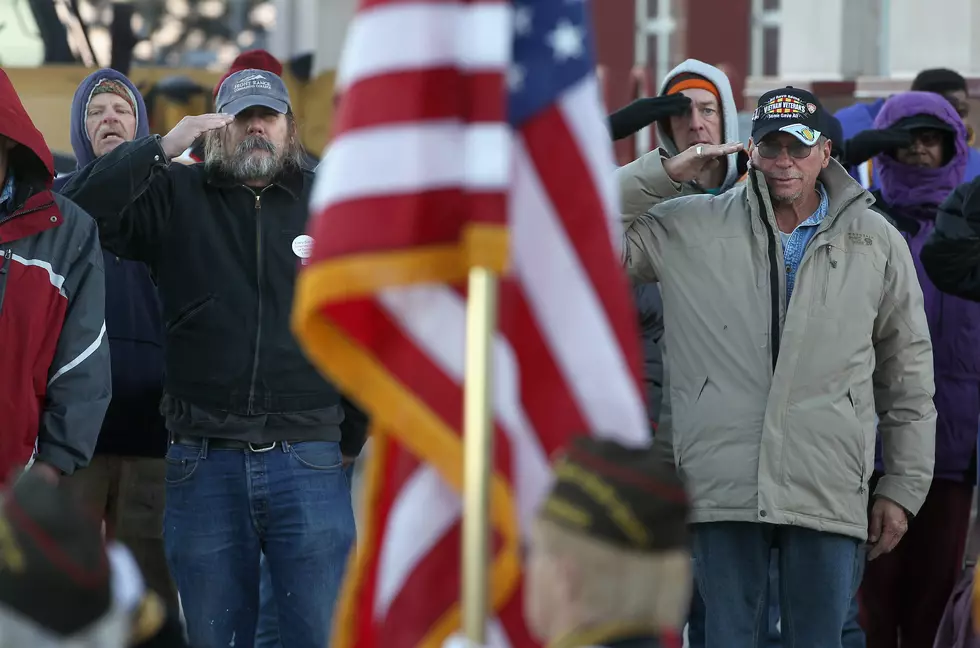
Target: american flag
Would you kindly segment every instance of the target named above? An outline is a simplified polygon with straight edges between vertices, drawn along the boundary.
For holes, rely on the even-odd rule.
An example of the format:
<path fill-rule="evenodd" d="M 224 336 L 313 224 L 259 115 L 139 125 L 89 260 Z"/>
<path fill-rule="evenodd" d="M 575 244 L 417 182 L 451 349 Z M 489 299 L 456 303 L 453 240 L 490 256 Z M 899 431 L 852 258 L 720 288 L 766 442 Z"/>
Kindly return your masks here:
<path fill-rule="evenodd" d="M 315 241 L 313 257 L 298 281 L 293 327 L 309 355 L 327 375 L 371 414 L 373 425 L 361 540 L 335 620 L 334 648 L 437 648 L 460 627 L 461 490 L 466 278 L 471 265 L 482 264 L 500 271 L 500 316 L 493 342 L 495 451 L 491 519 L 493 531 L 491 646 L 536 646 L 525 625 L 522 607 L 522 547 L 536 508 L 550 484 L 549 457 L 574 434 L 588 431 L 646 445 L 649 433 L 642 401 L 636 319 L 619 255 L 622 233 L 614 203 L 612 150 L 596 79 L 586 0 L 362 0 L 348 34 L 337 81 L 341 95 L 334 140 L 318 172 L 310 231 Z"/>

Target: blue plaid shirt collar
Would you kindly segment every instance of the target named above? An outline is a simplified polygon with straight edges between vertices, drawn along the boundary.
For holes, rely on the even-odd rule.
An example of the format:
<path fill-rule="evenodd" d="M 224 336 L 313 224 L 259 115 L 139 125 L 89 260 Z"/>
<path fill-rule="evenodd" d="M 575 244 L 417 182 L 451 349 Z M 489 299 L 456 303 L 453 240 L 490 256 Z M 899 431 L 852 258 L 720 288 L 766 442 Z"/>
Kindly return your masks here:
<path fill-rule="evenodd" d="M 816 211 L 808 218 L 798 225 L 785 244 L 783 249 L 786 277 L 787 302 L 791 297 L 797 274 L 807 246 L 829 211 L 829 198 L 826 190 L 822 183 L 817 183 L 816 188 L 820 196 L 820 202 Z"/>

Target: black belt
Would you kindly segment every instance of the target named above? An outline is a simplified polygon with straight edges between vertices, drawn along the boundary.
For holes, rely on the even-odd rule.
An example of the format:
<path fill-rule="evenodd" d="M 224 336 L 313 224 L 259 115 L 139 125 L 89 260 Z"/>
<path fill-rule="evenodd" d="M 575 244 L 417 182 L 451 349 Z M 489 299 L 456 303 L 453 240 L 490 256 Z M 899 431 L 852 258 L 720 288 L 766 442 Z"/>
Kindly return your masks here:
<path fill-rule="evenodd" d="M 171 434 L 171 443 L 194 447 L 201 447 L 206 439 L 208 448 L 217 449 L 224 449 L 247 450 L 258 453 L 266 452 L 281 446 L 283 442 L 277 441 L 260 443 L 256 443 L 233 439 L 229 439 L 214 437 L 201 437 L 178 434 Z"/>

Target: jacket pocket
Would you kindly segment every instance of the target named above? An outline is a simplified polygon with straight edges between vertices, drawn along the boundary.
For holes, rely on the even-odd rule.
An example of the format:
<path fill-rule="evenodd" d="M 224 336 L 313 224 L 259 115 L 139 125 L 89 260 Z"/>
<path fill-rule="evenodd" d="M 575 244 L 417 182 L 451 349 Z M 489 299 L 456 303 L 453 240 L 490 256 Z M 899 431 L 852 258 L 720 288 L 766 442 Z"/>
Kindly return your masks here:
<path fill-rule="evenodd" d="M 208 295 L 192 302 L 184 308 L 171 320 L 166 323 L 166 331 L 172 332 L 184 324 L 200 312 L 214 301 L 214 295 L 209 293 Z"/>
<path fill-rule="evenodd" d="M 809 271 L 813 277 L 813 290 L 811 296 L 811 302 L 810 313 L 822 317 L 836 317 L 837 313 L 830 309 L 833 293 L 832 288 L 839 265 L 835 252 L 840 252 L 830 244 L 823 244 L 814 251 L 813 256 L 809 261 Z"/>
<path fill-rule="evenodd" d="M 855 400 L 853 388 L 848 388 L 847 397 L 856 426 L 859 432 L 860 472 L 860 482 L 858 488 L 858 493 L 864 493 L 867 487 L 867 482 L 868 478 L 867 471 L 867 436 L 860 421 Z"/>
<path fill-rule="evenodd" d="M 685 447 L 691 444 L 693 437 L 700 433 L 700 402 L 709 382 L 708 374 L 703 374 L 698 376 L 679 391 L 676 397 L 672 396 L 672 423 L 671 427 L 675 467 L 680 469 L 683 461 Z"/>
<path fill-rule="evenodd" d="M 876 256 L 863 250 L 845 249 L 832 243 L 827 243 L 816 249 L 805 265 L 797 284 L 812 282 L 809 313 L 811 317 L 822 319 L 838 319 L 848 327 L 863 326 L 872 322 L 877 315 L 877 306 L 881 297 L 883 273 L 876 265 Z"/>

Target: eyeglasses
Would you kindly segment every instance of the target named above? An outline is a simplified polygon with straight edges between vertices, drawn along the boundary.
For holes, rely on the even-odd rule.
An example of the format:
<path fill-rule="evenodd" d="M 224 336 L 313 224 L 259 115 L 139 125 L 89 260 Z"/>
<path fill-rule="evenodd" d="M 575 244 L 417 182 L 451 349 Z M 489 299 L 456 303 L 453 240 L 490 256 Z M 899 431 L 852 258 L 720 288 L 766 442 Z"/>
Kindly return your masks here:
<path fill-rule="evenodd" d="M 776 142 L 764 140 L 757 145 L 757 149 L 761 157 L 767 159 L 777 159 L 785 148 L 791 157 L 798 159 L 805 159 L 810 156 L 814 146 L 809 146 L 795 139 L 789 146 L 783 146 Z"/>

